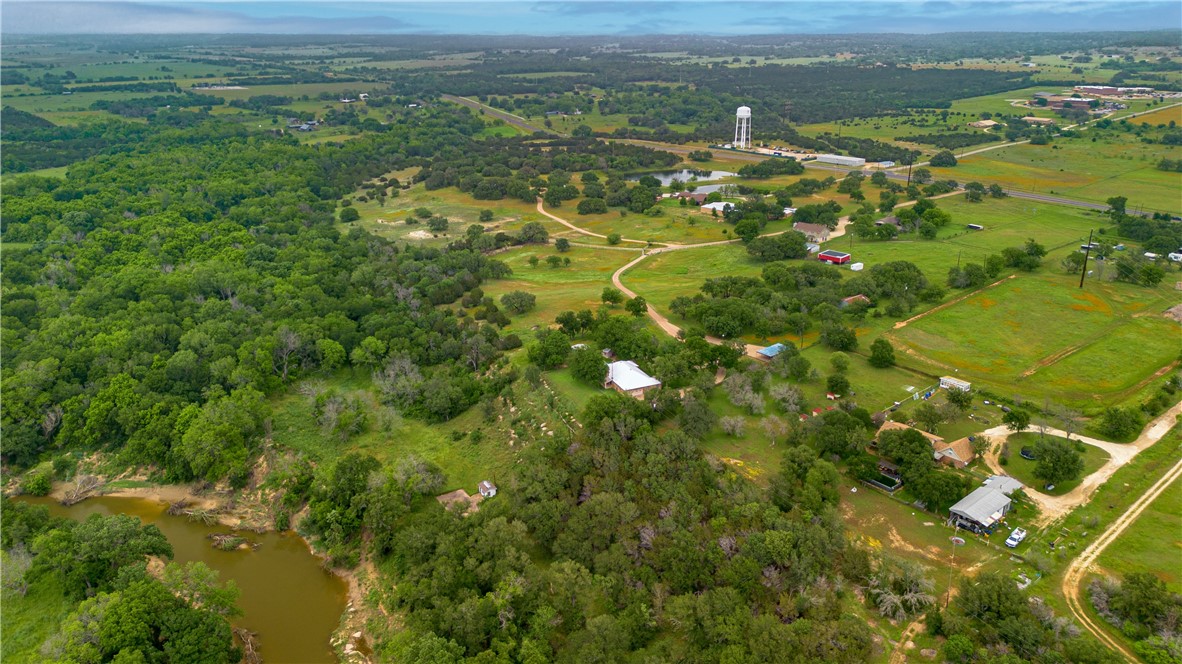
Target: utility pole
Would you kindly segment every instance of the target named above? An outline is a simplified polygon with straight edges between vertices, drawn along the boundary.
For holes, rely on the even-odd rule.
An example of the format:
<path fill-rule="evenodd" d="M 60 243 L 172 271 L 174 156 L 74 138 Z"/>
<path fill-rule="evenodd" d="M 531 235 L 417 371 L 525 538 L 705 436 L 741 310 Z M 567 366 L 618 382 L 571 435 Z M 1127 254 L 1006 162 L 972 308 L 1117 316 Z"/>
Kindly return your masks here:
<path fill-rule="evenodd" d="M 1080 278 L 1079 288 L 1082 289 L 1087 272 L 1087 264 L 1092 243 L 1092 229 L 1089 233 L 1087 246 L 1084 252 L 1084 260 L 1081 272 L 1081 280 Z"/>
<path fill-rule="evenodd" d="M 911 178 L 911 174 L 914 158 L 913 158 L 908 161 L 908 169 L 907 182 L 906 186 L 910 188 Z"/>
<path fill-rule="evenodd" d="M 958 256 L 957 267 L 959 270 L 961 260 L 962 250 L 958 250 Z"/>

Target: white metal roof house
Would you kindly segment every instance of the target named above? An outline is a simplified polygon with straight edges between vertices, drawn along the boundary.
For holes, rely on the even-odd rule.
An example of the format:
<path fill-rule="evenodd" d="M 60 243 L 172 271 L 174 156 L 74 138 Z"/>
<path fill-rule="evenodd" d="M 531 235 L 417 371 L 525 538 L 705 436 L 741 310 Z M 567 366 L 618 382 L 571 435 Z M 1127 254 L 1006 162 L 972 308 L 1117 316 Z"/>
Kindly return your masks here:
<path fill-rule="evenodd" d="M 635 362 L 628 360 L 609 363 L 604 387 L 614 389 L 622 393 L 642 399 L 647 390 L 660 387 L 661 383 L 658 379 L 650 376 L 640 369 Z"/>
<path fill-rule="evenodd" d="M 1006 495 L 1011 495 L 1016 491 L 1024 488 L 1023 483 L 1012 477 L 1005 475 L 992 475 L 983 482 L 983 486 L 995 489 Z"/>
<path fill-rule="evenodd" d="M 950 508 L 950 521 L 963 528 L 976 532 L 991 532 L 1010 510 L 1012 501 L 1006 494 L 995 488 L 988 486 L 983 486 L 978 488 Z"/>
<path fill-rule="evenodd" d="M 482 497 L 489 498 L 497 494 L 497 488 L 494 484 L 487 480 L 483 480 L 478 483 L 478 490 Z"/>

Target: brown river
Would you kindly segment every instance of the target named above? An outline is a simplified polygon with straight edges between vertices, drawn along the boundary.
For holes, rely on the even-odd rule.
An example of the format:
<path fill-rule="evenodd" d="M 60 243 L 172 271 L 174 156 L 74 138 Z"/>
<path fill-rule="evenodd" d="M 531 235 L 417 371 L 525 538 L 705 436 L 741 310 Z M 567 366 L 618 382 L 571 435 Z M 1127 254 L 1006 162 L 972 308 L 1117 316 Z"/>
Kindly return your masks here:
<path fill-rule="evenodd" d="M 105 515 L 128 514 L 159 527 L 174 548 L 176 562 L 200 561 L 219 571 L 222 582 L 233 579 L 242 593 L 238 604 L 245 614 L 233 623 L 257 634 L 260 654 L 266 664 L 334 663 L 338 661 L 329 643 L 331 634 L 337 627 L 347 601 L 347 584 L 341 578 L 321 568 L 319 559 L 312 555 L 303 539 L 291 532 L 258 534 L 247 532 L 239 533 L 261 545 L 255 550 L 221 551 L 212 547 L 207 534 L 231 532 L 224 526 L 209 526 L 180 517 L 167 515 L 165 503 L 143 498 L 94 497 L 67 508 L 50 498 L 26 499 L 32 503 L 48 505 L 53 514 L 81 520 L 94 513 Z"/>

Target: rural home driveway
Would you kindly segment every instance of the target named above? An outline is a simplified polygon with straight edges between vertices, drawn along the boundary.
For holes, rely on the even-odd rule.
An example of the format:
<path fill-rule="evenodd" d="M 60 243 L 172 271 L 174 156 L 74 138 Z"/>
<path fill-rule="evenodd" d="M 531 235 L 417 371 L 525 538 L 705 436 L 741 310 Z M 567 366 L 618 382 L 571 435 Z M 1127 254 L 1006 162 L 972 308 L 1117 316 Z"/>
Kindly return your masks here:
<path fill-rule="evenodd" d="M 1026 494 L 1040 507 L 1041 513 L 1035 525 L 1042 527 L 1067 514 L 1080 505 L 1086 503 L 1093 493 L 1113 475 L 1115 471 L 1130 461 L 1140 452 L 1156 443 L 1173 427 L 1182 410 L 1182 401 L 1149 423 L 1136 440 L 1127 444 L 1114 443 L 1074 434 L 1073 439 L 1100 448 L 1110 455 L 1110 459 L 1102 467 L 1087 477 L 1073 490 L 1061 496 L 1050 496 L 1027 486 Z M 998 474 L 1006 474 L 998 459 L 1000 445 L 991 445 L 990 450 L 983 457 L 990 470 Z M 992 442 L 1002 443 L 1013 433 L 1004 426 L 997 426 L 983 432 Z M 1050 435 L 1067 438 L 1066 432 L 1058 429 L 1048 428 L 1044 431 Z M 1029 426 L 1024 431 L 1037 432 L 1039 427 Z"/>

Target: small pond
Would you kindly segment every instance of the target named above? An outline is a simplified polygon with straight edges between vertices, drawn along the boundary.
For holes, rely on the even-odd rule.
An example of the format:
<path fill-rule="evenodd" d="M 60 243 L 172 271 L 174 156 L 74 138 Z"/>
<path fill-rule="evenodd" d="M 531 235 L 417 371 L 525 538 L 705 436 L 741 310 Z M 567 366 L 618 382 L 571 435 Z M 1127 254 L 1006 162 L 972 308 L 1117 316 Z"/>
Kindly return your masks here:
<path fill-rule="evenodd" d="M 709 171 L 705 170 L 681 169 L 680 170 L 662 171 L 634 174 L 625 177 L 628 181 L 637 181 L 644 176 L 651 176 L 657 178 L 663 186 L 668 186 L 675 179 L 684 182 L 707 182 L 737 175 L 736 173 L 718 170 Z M 706 187 L 699 186 L 695 191 L 706 191 Z"/>
<path fill-rule="evenodd" d="M 101 496 L 87 499 L 68 508 L 49 498 L 21 499 L 48 506 L 52 514 L 80 520 L 97 513 L 102 515 L 127 514 L 157 526 L 173 546 L 176 562 L 200 561 L 219 571 L 222 582 L 233 579 L 241 591 L 238 605 L 245 614 L 234 623 L 258 634 L 260 654 L 267 663 L 329 663 L 338 661 L 328 641 L 337 627 L 347 601 L 347 584 L 343 579 L 323 569 L 319 559 L 310 552 L 305 541 L 293 532 L 258 534 L 243 530 L 240 534 L 259 544 L 256 550 L 221 551 L 213 548 L 207 536 L 213 533 L 228 533 L 230 529 L 223 526 L 210 526 L 166 513 L 167 505 L 163 502 L 142 498 Z"/>

